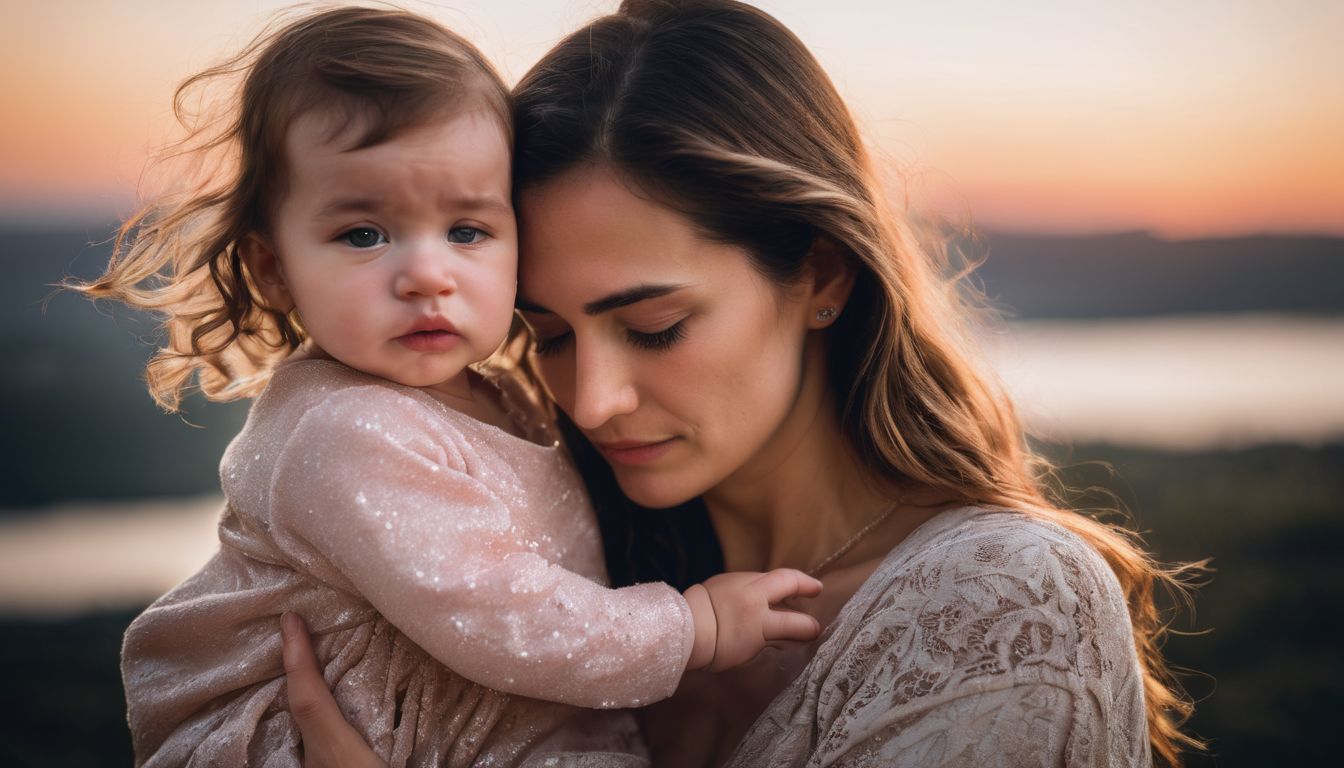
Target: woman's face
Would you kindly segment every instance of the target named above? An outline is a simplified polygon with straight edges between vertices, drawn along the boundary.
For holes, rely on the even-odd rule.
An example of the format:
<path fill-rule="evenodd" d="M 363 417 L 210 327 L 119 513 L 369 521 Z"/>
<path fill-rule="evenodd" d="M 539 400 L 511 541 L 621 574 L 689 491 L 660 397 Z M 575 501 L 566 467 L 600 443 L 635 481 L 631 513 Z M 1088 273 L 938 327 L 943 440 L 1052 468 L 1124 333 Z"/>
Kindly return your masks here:
<path fill-rule="evenodd" d="M 519 196 L 520 238 L 519 308 L 536 335 L 542 375 L 557 403 L 608 459 L 625 494 L 647 507 L 667 507 L 698 496 L 735 477 L 747 478 L 768 470 L 770 441 L 795 407 L 799 393 L 809 312 L 806 288 L 785 290 L 757 272 L 744 249 L 706 239 L 683 215 L 634 193 L 605 167 L 578 169 Z"/>

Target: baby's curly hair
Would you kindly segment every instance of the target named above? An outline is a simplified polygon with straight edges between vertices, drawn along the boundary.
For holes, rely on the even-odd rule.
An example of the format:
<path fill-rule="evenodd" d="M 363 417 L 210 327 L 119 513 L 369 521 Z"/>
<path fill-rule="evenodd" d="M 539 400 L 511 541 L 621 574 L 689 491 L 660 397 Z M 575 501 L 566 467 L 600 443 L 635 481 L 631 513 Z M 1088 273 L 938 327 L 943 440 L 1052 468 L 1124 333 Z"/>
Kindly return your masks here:
<path fill-rule="evenodd" d="M 235 56 L 184 81 L 175 92 L 174 112 L 188 135 L 162 151 L 158 162 L 184 162 L 187 169 L 171 191 L 160 194 L 120 226 L 107 272 L 92 282 L 67 281 L 66 286 L 94 299 L 110 298 L 161 315 L 167 339 L 146 366 L 148 389 L 158 405 L 171 412 L 179 409 L 183 392 L 195 385 L 211 400 L 229 400 L 256 395 L 265 385 L 275 364 L 305 341 L 298 317 L 267 307 L 249 277 L 238 245 L 251 234 L 269 235 L 271 217 L 286 190 L 285 140 L 295 119 L 316 109 L 332 115 L 336 132 L 357 124 L 361 130 L 355 148 L 373 146 L 469 104 L 492 110 L 511 139 L 509 91 L 493 67 L 471 43 L 429 19 L 404 11 L 384 8 L 340 7 L 276 20 Z M 198 111 L 193 106 L 203 103 L 217 108 Z"/>

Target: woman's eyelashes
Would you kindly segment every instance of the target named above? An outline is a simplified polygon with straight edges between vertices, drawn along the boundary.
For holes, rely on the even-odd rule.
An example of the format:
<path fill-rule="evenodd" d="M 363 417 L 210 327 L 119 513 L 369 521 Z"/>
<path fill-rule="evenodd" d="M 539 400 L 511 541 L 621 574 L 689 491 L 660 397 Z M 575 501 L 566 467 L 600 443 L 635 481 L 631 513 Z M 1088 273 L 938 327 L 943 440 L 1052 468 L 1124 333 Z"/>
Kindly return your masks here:
<path fill-rule="evenodd" d="M 543 357 L 557 354 L 565 348 L 572 337 L 572 332 L 567 332 L 547 337 L 534 333 L 535 347 L 536 354 Z"/>
<path fill-rule="evenodd" d="M 685 335 L 684 321 L 680 321 L 662 330 L 654 332 L 642 332 L 631 329 L 626 330 L 627 337 L 631 344 L 641 349 L 656 350 L 662 350 L 670 347 L 683 339 Z"/>
<path fill-rule="evenodd" d="M 651 350 L 656 351 L 665 350 L 684 339 L 686 333 L 683 320 L 661 330 L 653 332 L 645 332 L 628 329 L 625 332 L 627 340 L 631 345 L 642 350 Z M 543 357 L 556 355 L 566 349 L 573 339 L 573 331 L 567 331 L 550 336 L 544 336 L 534 332 L 535 348 L 536 354 Z"/>

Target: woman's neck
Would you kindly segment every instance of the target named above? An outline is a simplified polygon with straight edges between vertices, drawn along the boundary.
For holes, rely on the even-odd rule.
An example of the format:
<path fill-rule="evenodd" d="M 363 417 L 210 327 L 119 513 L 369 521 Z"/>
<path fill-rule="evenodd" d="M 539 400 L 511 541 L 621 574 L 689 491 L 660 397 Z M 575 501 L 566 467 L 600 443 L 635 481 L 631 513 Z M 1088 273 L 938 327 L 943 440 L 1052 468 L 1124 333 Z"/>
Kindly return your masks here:
<path fill-rule="evenodd" d="M 802 385 L 792 410 L 764 448 L 749 462 L 703 496 L 720 542 L 727 570 L 765 570 L 777 567 L 790 567 L 808 571 L 845 544 L 848 539 L 889 508 L 898 499 L 894 482 L 884 481 L 863 467 L 841 432 L 837 407 L 825 381 L 824 351 L 817 345 L 809 347 Z"/>

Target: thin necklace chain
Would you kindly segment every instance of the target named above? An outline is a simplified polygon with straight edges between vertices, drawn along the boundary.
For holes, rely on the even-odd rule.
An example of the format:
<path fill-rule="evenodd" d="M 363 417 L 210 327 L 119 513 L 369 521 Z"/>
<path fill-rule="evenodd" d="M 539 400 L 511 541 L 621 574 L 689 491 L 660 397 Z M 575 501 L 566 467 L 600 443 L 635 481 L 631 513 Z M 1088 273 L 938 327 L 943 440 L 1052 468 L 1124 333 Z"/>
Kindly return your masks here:
<path fill-rule="evenodd" d="M 868 523 L 831 554 L 823 559 L 807 571 L 807 575 L 815 577 L 820 571 L 846 554 L 854 547 L 868 534 L 879 525 L 891 517 L 902 504 L 902 500 L 899 499 L 874 519 Z"/>

